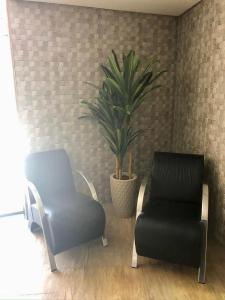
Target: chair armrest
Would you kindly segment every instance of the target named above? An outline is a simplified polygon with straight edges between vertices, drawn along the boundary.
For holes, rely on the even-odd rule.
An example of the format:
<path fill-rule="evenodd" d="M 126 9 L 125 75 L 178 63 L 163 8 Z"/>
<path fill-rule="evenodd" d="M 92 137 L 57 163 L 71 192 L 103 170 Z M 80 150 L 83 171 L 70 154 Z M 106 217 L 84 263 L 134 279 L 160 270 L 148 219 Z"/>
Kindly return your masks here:
<path fill-rule="evenodd" d="M 76 170 L 72 172 L 74 173 L 76 172 L 77 173 L 84 179 L 88 186 L 91 193 L 92 197 L 95 201 L 99 201 L 98 198 L 96 190 L 94 186 L 94 185 L 89 178 L 84 175 L 81 171 L 76 169 Z"/>
<path fill-rule="evenodd" d="M 46 214 L 44 210 L 44 206 L 42 200 L 38 191 L 35 185 L 31 182 L 27 180 L 26 181 L 27 185 L 26 192 L 27 195 L 25 196 L 29 197 L 29 190 L 30 190 L 37 204 L 40 221 L 43 234 L 46 246 L 50 264 L 51 270 L 52 272 L 57 270 L 56 264 L 55 261 L 54 256 L 50 247 L 49 244 L 50 242 L 52 245 L 52 238 L 49 221 L 48 215 Z"/>
<path fill-rule="evenodd" d="M 39 193 L 35 185 L 31 182 L 27 180 L 26 181 L 27 186 L 26 193 L 26 198 L 27 196 L 29 200 L 29 189 L 33 195 L 34 198 L 37 204 L 38 209 L 40 216 L 41 222 L 42 224 L 43 219 L 46 215 L 44 209 L 43 203 Z"/>
<path fill-rule="evenodd" d="M 148 179 L 146 176 L 142 181 L 141 184 L 138 195 L 137 207 L 136 212 L 136 220 L 141 213 L 142 213 L 144 198 L 146 188 Z"/>
<path fill-rule="evenodd" d="M 208 222 L 208 185 L 206 184 L 203 185 L 202 201 L 202 207 L 201 220 L 204 221 Z"/>

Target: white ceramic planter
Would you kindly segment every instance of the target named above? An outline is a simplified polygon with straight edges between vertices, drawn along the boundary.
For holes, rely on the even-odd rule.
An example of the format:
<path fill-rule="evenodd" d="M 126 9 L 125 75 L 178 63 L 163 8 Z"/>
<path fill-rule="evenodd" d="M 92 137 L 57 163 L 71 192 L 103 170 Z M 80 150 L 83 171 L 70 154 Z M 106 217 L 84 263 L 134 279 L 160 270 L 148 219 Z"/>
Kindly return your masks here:
<path fill-rule="evenodd" d="M 136 203 L 137 195 L 137 175 L 135 174 L 134 173 L 132 179 L 129 179 L 121 180 L 114 178 L 115 174 L 111 174 L 110 179 L 111 194 L 112 198 L 113 205 L 118 216 L 122 217 L 123 218 L 128 218 L 132 216 L 133 215 Z M 125 176 L 128 173 L 124 173 Z"/>

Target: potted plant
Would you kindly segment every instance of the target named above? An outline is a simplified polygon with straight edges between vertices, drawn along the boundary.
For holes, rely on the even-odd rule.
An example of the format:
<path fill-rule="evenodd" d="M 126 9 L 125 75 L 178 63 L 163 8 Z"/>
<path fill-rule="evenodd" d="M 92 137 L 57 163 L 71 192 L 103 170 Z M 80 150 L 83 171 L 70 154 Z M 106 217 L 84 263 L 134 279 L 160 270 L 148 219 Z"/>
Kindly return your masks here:
<path fill-rule="evenodd" d="M 88 108 L 88 112 L 79 118 L 87 118 L 95 121 L 100 125 L 103 135 L 115 157 L 115 172 L 110 176 L 111 194 L 113 204 L 118 215 L 122 217 L 131 217 L 134 210 L 136 195 L 137 175 L 132 172 L 132 155 L 131 148 L 132 144 L 135 140 L 144 130 L 132 128 L 132 117 L 136 111 L 153 90 L 161 87 L 156 82 L 165 71 L 154 72 L 153 69 L 157 61 L 153 60 L 144 66 L 141 66 L 141 61 L 132 49 L 129 53 L 122 56 L 122 61 L 121 63 L 113 49 L 111 54 L 108 59 L 108 65 L 100 65 L 104 75 L 102 85 L 98 87 L 91 83 L 92 86 L 98 89 L 98 96 L 94 102 L 82 101 Z M 126 173 L 123 169 L 126 155 L 128 156 L 128 169 Z"/>

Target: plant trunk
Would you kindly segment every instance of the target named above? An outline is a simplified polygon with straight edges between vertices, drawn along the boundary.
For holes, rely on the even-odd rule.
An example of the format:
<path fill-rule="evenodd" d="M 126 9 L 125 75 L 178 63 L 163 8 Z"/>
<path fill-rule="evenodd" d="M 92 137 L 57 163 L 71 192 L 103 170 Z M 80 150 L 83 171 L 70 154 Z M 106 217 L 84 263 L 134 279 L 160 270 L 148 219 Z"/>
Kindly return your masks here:
<path fill-rule="evenodd" d="M 120 167 L 119 169 L 119 180 L 123 179 L 122 178 L 122 171 Z"/>
<path fill-rule="evenodd" d="M 117 180 L 119 177 L 119 160 L 117 156 L 116 159 L 116 168 L 115 173 Z"/>
<path fill-rule="evenodd" d="M 122 179 L 122 160 L 118 157 L 116 157 L 116 178 L 118 179 Z"/>
<path fill-rule="evenodd" d="M 119 159 L 119 174 L 118 179 L 121 180 L 122 178 L 122 161 L 123 160 Z"/>
<path fill-rule="evenodd" d="M 132 177 L 132 154 L 130 150 L 128 153 L 128 174 L 130 180 Z"/>

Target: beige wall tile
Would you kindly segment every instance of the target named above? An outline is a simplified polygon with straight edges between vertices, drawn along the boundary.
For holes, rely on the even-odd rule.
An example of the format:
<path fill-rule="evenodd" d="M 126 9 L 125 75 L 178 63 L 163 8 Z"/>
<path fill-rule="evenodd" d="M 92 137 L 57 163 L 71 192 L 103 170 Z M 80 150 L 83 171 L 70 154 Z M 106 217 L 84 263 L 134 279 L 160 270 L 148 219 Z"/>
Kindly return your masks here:
<path fill-rule="evenodd" d="M 136 158 L 135 171 L 141 176 L 148 171 L 152 154 L 156 150 L 170 150 L 172 137 L 172 120 L 174 73 L 175 69 L 175 51 L 176 23 L 175 18 L 152 15 L 88 8 L 10 0 L 9 5 L 11 34 L 15 72 L 18 110 L 21 122 L 25 125 L 30 141 L 31 150 L 36 151 L 62 147 L 67 150 L 71 158 L 73 165 L 82 170 L 93 180 L 102 201 L 110 201 L 109 182 L 109 176 L 114 170 L 114 160 L 97 127 L 86 121 L 77 120 L 84 110 L 80 104 L 81 100 L 95 97 L 95 91 L 84 83 L 84 81 L 100 82 L 102 75 L 99 69 L 99 64 L 104 62 L 113 48 L 119 53 L 133 49 L 145 60 L 156 54 L 161 62 L 161 67 L 169 69 L 169 76 L 164 76 L 163 83 L 165 87 L 154 94 L 140 110 L 134 121 L 135 125 L 139 128 L 148 128 L 144 136 L 140 138 L 133 150 Z"/>
<path fill-rule="evenodd" d="M 176 81 L 174 119 L 174 127 L 173 138 L 174 150 L 182 152 L 187 152 L 204 153 L 206 157 L 207 169 L 206 177 L 208 178 L 210 191 L 210 227 L 224 244 L 225 240 L 225 74 L 225 1 L 217 0 L 205 0 L 178 19 L 177 36 L 177 43 L 178 47 L 177 52 Z"/>

